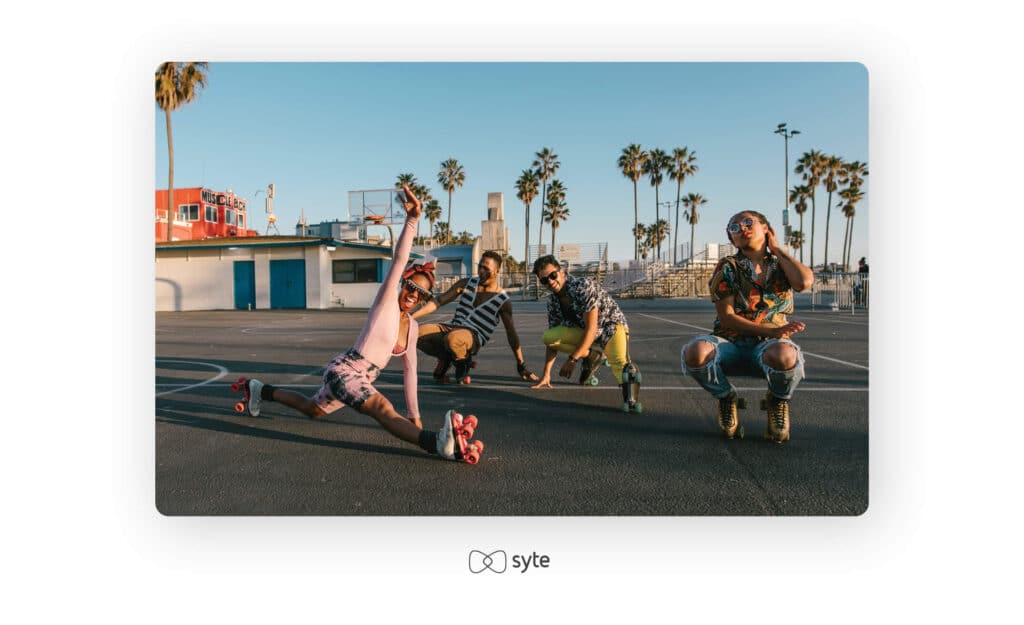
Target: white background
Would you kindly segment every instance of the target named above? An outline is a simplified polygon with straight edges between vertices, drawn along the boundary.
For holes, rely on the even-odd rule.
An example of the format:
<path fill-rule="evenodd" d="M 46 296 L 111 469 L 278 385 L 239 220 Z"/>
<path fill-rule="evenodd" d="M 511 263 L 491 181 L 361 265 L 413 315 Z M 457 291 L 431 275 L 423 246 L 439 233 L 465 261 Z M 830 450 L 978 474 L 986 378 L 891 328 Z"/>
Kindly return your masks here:
<path fill-rule="evenodd" d="M 5 334 L 0 462 L 5 519 L 2 535 L 2 610 L 11 622 L 102 619 L 112 622 L 361 622 L 367 619 L 493 622 L 547 621 L 568 616 L 599 622 L 650 619 L 774 622 L 861 622 L 888 617 L 987 621 L 1010 615 L 1020 577 L 1020 398 L 1011 382 L 1019 378 L 1018 259 L 1008 253 L 1020 240 L 1020 21 L 991 1 L 951 4 L 772 2 L 591 4 L 584 7 L 525 1 L 485 9 L 472 2 L 344 6 L 300 2 L 221 5 L 186 1 L 144 8 L 91 3 L 8 8 L 0 30 L 3 58 L 0 141 L 7 220 L 2 231 Z M 154 121 L 151 75 L 158 63 L 165 60 L 794 60 L 863 62 L 870 70 L 871 110 L 871 499 L 867 514 L 852 518 L 164 518 L 154 508 L 152 215 Z M 465 562 L 470 548 L 550 555 L 551 568 L 527 573 L 469 575 Z"/>

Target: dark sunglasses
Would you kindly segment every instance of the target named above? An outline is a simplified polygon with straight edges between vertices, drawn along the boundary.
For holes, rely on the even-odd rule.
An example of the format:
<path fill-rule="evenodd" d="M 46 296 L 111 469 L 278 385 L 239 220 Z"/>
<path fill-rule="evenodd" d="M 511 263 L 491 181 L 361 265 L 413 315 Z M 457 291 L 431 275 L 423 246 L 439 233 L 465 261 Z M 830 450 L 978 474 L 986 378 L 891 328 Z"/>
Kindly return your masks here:
<path fill-rule="evenodd" d="M 406 289 L 420 294 L 422 298 L 428 300 L 432 297 L 432 293 L 428 290 L 421 287 L 414 282 L 408 279 L 403 280 L 402 286 Z"/>
<path fill-rule="evenodd" d="M 545 276 L 539 277 L 540 282 L 546 285 L 552 280 L 553 280 L 557 277 L 560 270 L 556 270 Z"/>
<path fill-rule="evenodd" d="M 753 218 L 748 217 L 737 222 L 733 222 L 729 224 L 727 228 L 728 232 L 732 234 L 738 234 L 741 230 L 741 225 L 747 228 L 753 228 L 755 221 Z"/>

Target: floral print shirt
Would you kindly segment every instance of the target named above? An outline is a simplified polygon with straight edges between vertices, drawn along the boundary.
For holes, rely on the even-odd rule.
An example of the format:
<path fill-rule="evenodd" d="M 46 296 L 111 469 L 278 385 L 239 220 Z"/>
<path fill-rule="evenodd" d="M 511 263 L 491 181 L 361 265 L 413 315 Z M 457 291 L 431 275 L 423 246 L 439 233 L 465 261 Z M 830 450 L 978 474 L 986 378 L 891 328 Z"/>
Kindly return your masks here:
<path fill-rule="evenodd" d="M 736 314 L 754 323 L 776 327 L 781 327 L 787 323 L 787 315 L 794 311 L 793 290 L 777 258 L 769 253 L 763 264 L 764 272 L 759 276 L 755 275 L 753 262 L 739 253 L 720 260 L 709 283 L 711 299 L 714 303 L 728 296 L 733 296 L 733 307 Z M 766 338 L 742 335 L 735 330 L 722 328 L 720 321 L 716 316 L 712 334 L 734 341 L 738 339 L 745 341 L 760 342 Z"/>
<path fill-rule="evenodd" d="M 564 290 L 567 290 L 572 304 L 564 311 L 555 292 L 550 295 L 547 303 L 548 327 L 563 326 L 584 328 L 584 315 L 596 307 L 598 311 L 598 328 L 594 343 L 604 347 L 615 333 L 619 324 L 628 332 L 628 326 L 624 315 L 612 297 L 596 282 L 588 278 L 580 278 L 567 274 Z"/>

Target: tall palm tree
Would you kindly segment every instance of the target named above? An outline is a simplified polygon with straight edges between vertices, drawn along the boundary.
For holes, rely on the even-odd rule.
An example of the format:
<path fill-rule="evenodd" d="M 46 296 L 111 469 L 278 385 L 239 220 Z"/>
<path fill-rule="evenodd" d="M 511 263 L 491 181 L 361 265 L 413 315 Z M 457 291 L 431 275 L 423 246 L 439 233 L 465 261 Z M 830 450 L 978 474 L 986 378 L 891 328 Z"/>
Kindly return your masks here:
<path fill-rule="evenodd" d="M 810 188 L 806 185 L 796 185 L 791 190 L 789 200 L 800 218 L 800 227 L 801 239 L 804 225 L 803 218 L 807 208 L 807 200 L 810 194 Z M 799 246 L 794 246 L 794 249 L 800 248 L 800 262 L 803 263 L 803 245 Z"/>
<path fill-rule="evenodd" d="M 814 270 L 814 251 L 816 204 L 815 196 L 816 188 L 819 184 L 824 170 L 825 156 L 822 152 L 812 149 L 801 156 L 798 160 L 795 172 L 802 175 L 803 179 L 810 191 L 812 218 L 810 237 L 810 269 Z"/>
<path fill-rule="evenodd" d="M 415 175 L 411 173 L 401 173 L 396 177 L 395 188 L 400 189 L 404 183 L 408 185 L 424 205 L 430 200 L 429 193 L 425 186 L 419 183 L 416 179 Z M 417 237 L 419 236 L 420 228 L 420 221 L 417 224 Z"/>
<path fill-rule="evenodd" d="M 517 198 L 524 202 L 525 206 L 524 253 L 524 263 L 529 259 L 528 248 L 530 220 L 530 205 L 538 192 L 539 179 L 535 171 L 531 169 L 522 170 L 520 177 L 516 181 Z"/>
<path fill-rule="evenodd" d="M 155 73 L 155 99 L 158 106 L 165 112 L 165 116 L 169 161 L 168 182 L 167 241 L 171 241 L 172 237 L 175 207 L 173 200 L 174 184 L 174 157 L 171 112 L 196 99 L 200 90 L 206 85 L 207 79 L 208 62 L 166 62 L 159 65 Z"/>
<path fill-rule="evenodd" d="M 465 172 L 463 166 L 453 157 L 441 163 L 441 170 L 438 174 L 437 180 L 447 192 L 449 196 L 447 222 L 450 234 L 451 218 L 452 195 L 455 189 L 463 186 L 465 179 Z M 449 239 L 445 239 L 446 243 Z"/>
<path fill-rule="evenodd" d="M 551 207 L 553 203 L 560 203 L 565 201 L 566 188 L 560 180 L 556 179 L 552 179 L 547 188 L 547 193 L 545 197 L 546 208 L 542 212 L 542 222 L 551 223 Z M 550 249 L 549 253 L 554 255 L 554 249 Z"/>
<path fill-rule="evenodd" d="M 435 198 L 431 198 L 424 206 L 424 216 L 428 219 L 430 226 L 429 231 L 431 234 L 431 247 L 434 247 L 436 243 L 434 239 L 435 227 L 435 223 L 440 217 L 443 210 L 439 202 Z"/>
<path fill-rule="evenodd" d="M 823 265 L 826 270 L 828 266 L 829 230 L 832 193 L 838 188 L 838 180 L 842 174 L 844 166 L 843 160 L 836 155 L 832 155 L 827 158 L 824 174 L 822 179 L 822 183 L 828 194 L 824 256 Z"/>
<path fill-rule="evenodd" d="M 849 198 L 844 198 L 850 209 L 851 214 L 848 217 L 848 232 L 847 237 L 849 240 L 844 258 L 844 265 L 849 266 L 849 259 L 850 247 L 852 247 L 852 217 L 855 212 L 855 205 L 863 199 L 863 194 L 859 190 L 863 186 L 864 180 L 869 174 L 867 163 L 863 163 L 859 161 L 855 161 L 846 164 L 840 176 L 840 184 L 847 186 L 847 189 L 857 189 L 857 192 L 852 193 L 853 198 L 852 205 Z M 844 207 L 844 215 L 847 211 Z"/>
<path fill-rule="evenodd" d="M 864 195 L 860 188 L 855 186 L 851 186 L 840 191 L 839 195 L 844 201 L 840 206 L 847 219 L 846 228 L 844 238 L 843 263 L 844 267 L 849 267 L 849 259 L 852 248 L 852 228 L 857 204 L 863 199 Z"/>
<path fill-rule="evenodd" d="M 677 193 L 675 215 L 675 228 L 673 234 L 673 266 L 677 261 L 676 254 L 678 247 L 679 208 L 681 196 L 681 187 L 686 178 L 696 173 L 700 168 L 695 164 L 696 160 L 696 154 L 689 152 L 688 147 L 675 148 L 671 157 L 672 163 L 670 167 L 669 174 L 670 178 L 677 181 Z"/>
<path fill-rule="evenodd" d="M 694 239 L 695 226 L 699 220 L 700 208 L 708 202 L 701 194 L 690 193 L 683 199 L 683 203 L 687 208 L 684 214 L 687 221 L 691 226 L 690 253 L 691 265 L 694 258 L 695 258 Z"/>
<path fill-rule="evenodd" d="M 569 216 L 570 212 L 563 197 L 560 198 L 549 194 L 547 211 L 546 210 L 545 219 L 551 226 L 552 231 L 551 236 L 551 254 L 555 251 L 555 243 L 557 230 L 561 222 L 566 220 Z"/>
<path fill-rule="evenodd" d="M 649 177 L 651 185 L 655 187 L 656 195 L 656 222 L 660 219 L 659 188 L 664 178 L 664 173 L 671 167 L 671 159 L 667 153 L 660 149 L 654 149 L 650 151 L 650 158 L 644 163 L 644 173 Z M 660 241 L 658 241 L 656 258 L 660 260 L 661 254 L 660 245 Z"/>
<path fill-rule="evenodd" d="M 549 148 L 545 147 L 540 151 L 535 154 L 535 158 L 531 166 L 536 169 L 536 174 L 541 182 L 542 188 L 541 196 L 542 202 L 542 218 L 539 222 L 538 245 L 538 255 L 540 255 L 540 248 L 542 244 L 542 235 L 544 219 L 544 214 L 546 210 L 547 188 L 547 180 L 553 177 L 561 165 L 557 155 Z"/>
<path fill-rule="evenodd" d="M 624 176 L 632 180 L 634 188 L 634 234 L 639 225 L 638 216 L 638 181 L 643 172 L 644 164 L 649 157 L 648 153 L 642 149 L 639 144 L 631 144 L 623 149 L 618 159 L 617 163 Z M 634 260 L 639 260 L 639 237 L 635 237 L 634 248 Z"/>

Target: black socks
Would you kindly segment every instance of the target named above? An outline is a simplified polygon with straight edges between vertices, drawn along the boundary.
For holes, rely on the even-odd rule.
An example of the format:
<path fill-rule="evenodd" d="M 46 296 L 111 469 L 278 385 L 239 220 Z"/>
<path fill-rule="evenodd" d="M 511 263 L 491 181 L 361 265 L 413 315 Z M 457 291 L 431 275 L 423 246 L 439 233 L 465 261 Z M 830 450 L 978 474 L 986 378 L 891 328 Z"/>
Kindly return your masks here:
<path fill-rule="evenodd" d="M 420 447 L 429 453 L 433 454 L 437 454 L 437 433 L 432 431 L 420 430 L 418 443 Z"/>
<path fill-rule="evenodd" d="M 261 399 L 267 401 L 273 401 L 273 392 L 277 388 L 269 384 L 264 384 L 261 389 L 260 396 Z"/>

